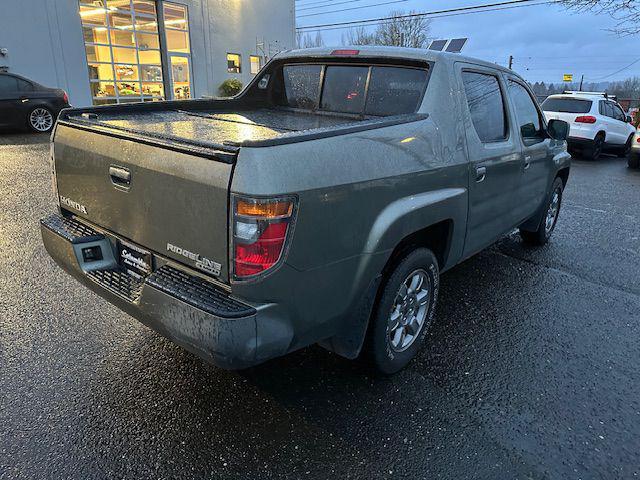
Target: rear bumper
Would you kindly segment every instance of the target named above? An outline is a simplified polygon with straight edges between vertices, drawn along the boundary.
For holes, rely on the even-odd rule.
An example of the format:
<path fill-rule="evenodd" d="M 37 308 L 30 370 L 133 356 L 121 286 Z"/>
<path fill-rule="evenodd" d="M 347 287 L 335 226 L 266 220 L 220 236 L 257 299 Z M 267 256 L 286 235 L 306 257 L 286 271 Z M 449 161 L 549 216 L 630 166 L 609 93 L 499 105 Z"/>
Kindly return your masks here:
<path fill-rule="evenodd" d="M 592 138 L 583 138 L 570 136 L 567 140 L 569 147 L 580 148 L 587 148 L 591 147 L 594 143 L 594 139 Z"/>
<path fill-rule="evenodd" d="M 138 279 L 119 268 L 113 256 L 112 242 L 106 236 L 79 222 L 59 215 L 52 215 L 41 220 L 41 233 L 46 250 L 59 266 L 87 287 L 141 322 L 174 342 L 211 363 L 224 369 L 240 369 L 261 363 L 269 359 L 287 353 L 293 333 L 288 329 L 276 328 L 281 324 L 277 320 L 278 306 L 273 304 L 261 305 L 250 305 L 233 298 L 230 294 L 212 283 L 166 262 L 145 278 Z M 102 261 L 87 263 L 83 260 L 82 248 L 100 245 L 104 254 Z"/>

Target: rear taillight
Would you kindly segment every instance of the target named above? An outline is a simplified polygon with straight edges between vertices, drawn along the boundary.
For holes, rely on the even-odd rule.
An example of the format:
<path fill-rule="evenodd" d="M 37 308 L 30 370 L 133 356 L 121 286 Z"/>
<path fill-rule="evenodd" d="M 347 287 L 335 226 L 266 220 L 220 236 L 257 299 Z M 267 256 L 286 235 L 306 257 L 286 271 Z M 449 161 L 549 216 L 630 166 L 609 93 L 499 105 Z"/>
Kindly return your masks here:
<path fill-rule="evenodd" d="M 63 91 L 63 100 L 65 104 L 69 104 L 69 99 L 68 95 L 66 91 Z"/>
<path fill-rule="evenodd" d="M 576 124 L 577 123 L 581 123 L 592 124 L 596 123 L 596 117 L 592 116 L 580 116 L 575 119 Z"/>
<path fill-rule="evenodd" d="M 243 280 L 258 276 L 276 267 L 282 260 L 295 217 L 296 207 L 296 199 L 292 197 L 282 197 L 266 199 L 261 199 L 242 197 L 233 197 L 232 261 L 234 278 L 238 280 Z"/>

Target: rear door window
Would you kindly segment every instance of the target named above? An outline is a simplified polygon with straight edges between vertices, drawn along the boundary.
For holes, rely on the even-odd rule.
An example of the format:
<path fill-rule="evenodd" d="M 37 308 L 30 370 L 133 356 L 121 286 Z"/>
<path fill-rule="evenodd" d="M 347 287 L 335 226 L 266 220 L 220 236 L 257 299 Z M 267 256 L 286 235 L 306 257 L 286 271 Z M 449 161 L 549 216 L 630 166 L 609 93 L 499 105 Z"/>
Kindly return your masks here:
<path fill-rule="evenodd" d="M 17 78 L 10 75 L 0 75 L 0 93 L 6 94 L 12 92 L 16 92 L 18 89 Z"/>
<path fill-rule="evenodd" d="M 324 86 L 322 96 L 321 108 L 327 111 L 358 114 L 363 113 L 365 102 L 365 90 L 369 71 L 369 67 L 335 66 L 328 66 L 326 70 Z"/>
<path fill-rule="evenodd" d="M 571 113 L 582 114 L 589 113 L 591 110 L 593 102 L 589 100 L 565 98 L 547 98 L 542 105 L 542 109 L 547 112 Z"/>
<path fill-rule="evenodd" d="M 494 75 L 472 72 L 463 72 L 462 77 L 471 118 L 478 136 L 483 143 L 497 142 L 507 138 L 507 124 L 504 105 L 504 100 L 498 79 Z"/>
<path fill-rule="evenodd" d="M 18 86 L 19 91 L 24 92 L 29 92 L 34 90 L 33 86 L 31 83 L 24 80 L 18 78 L 17 80 Z"/>
<path fill-rule="evenodd" d="M 605 116 L 612 118 L 614 118 L 614 113 L 613 106 L 610 102 L 606 101 L 605 104 Z"/>

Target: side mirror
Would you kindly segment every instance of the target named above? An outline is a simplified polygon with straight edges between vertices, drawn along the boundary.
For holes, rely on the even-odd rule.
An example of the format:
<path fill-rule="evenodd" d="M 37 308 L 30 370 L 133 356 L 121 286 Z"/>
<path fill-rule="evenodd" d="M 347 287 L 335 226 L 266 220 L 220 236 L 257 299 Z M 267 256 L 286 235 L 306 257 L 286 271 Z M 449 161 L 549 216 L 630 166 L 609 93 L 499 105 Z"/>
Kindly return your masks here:
<path fill-rule="evenodd" d="M 630 115 L 626 115 L 626 122 L 632 124 L 633 124 L 633 117 Z"/>
<path fill-rule="evenodd" d="M 551 138 L 556 140 L 563 141 L 567 140 L 569 133 L 570 128 L 568 123 L 561 120 L 557 120 L 553 119 L 548 122 L 548 133 Z"/>

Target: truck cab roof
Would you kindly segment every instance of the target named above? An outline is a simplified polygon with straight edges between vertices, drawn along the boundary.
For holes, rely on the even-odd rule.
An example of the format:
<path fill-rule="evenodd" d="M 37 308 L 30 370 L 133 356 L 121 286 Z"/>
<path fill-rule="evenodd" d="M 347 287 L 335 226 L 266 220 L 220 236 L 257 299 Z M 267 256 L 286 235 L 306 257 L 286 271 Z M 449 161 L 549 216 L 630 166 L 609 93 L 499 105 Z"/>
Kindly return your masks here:
<path fill-rule="evenodd" d="M 453 53 L 414 48 L 382 46 L 349 45 L 347 46 L 323 47 L 304 49 L 289 50 L 278 54 L 273 58 L 280 60 L 288 58 L 299 58 L 303 57 L 318 58 L 336 57 L 338 58 L 351 57 L 355 58 L 362 57 L 366 58 L 379 57 L 400 59 L 421 60 L 431 62 L 462 62 L 471 63 L 495 69 L 517 75 L 514 71 L 500 65 L 476 58 Z M 351 55 L 343 53 L 348 51 L 358 52 Z"/>

